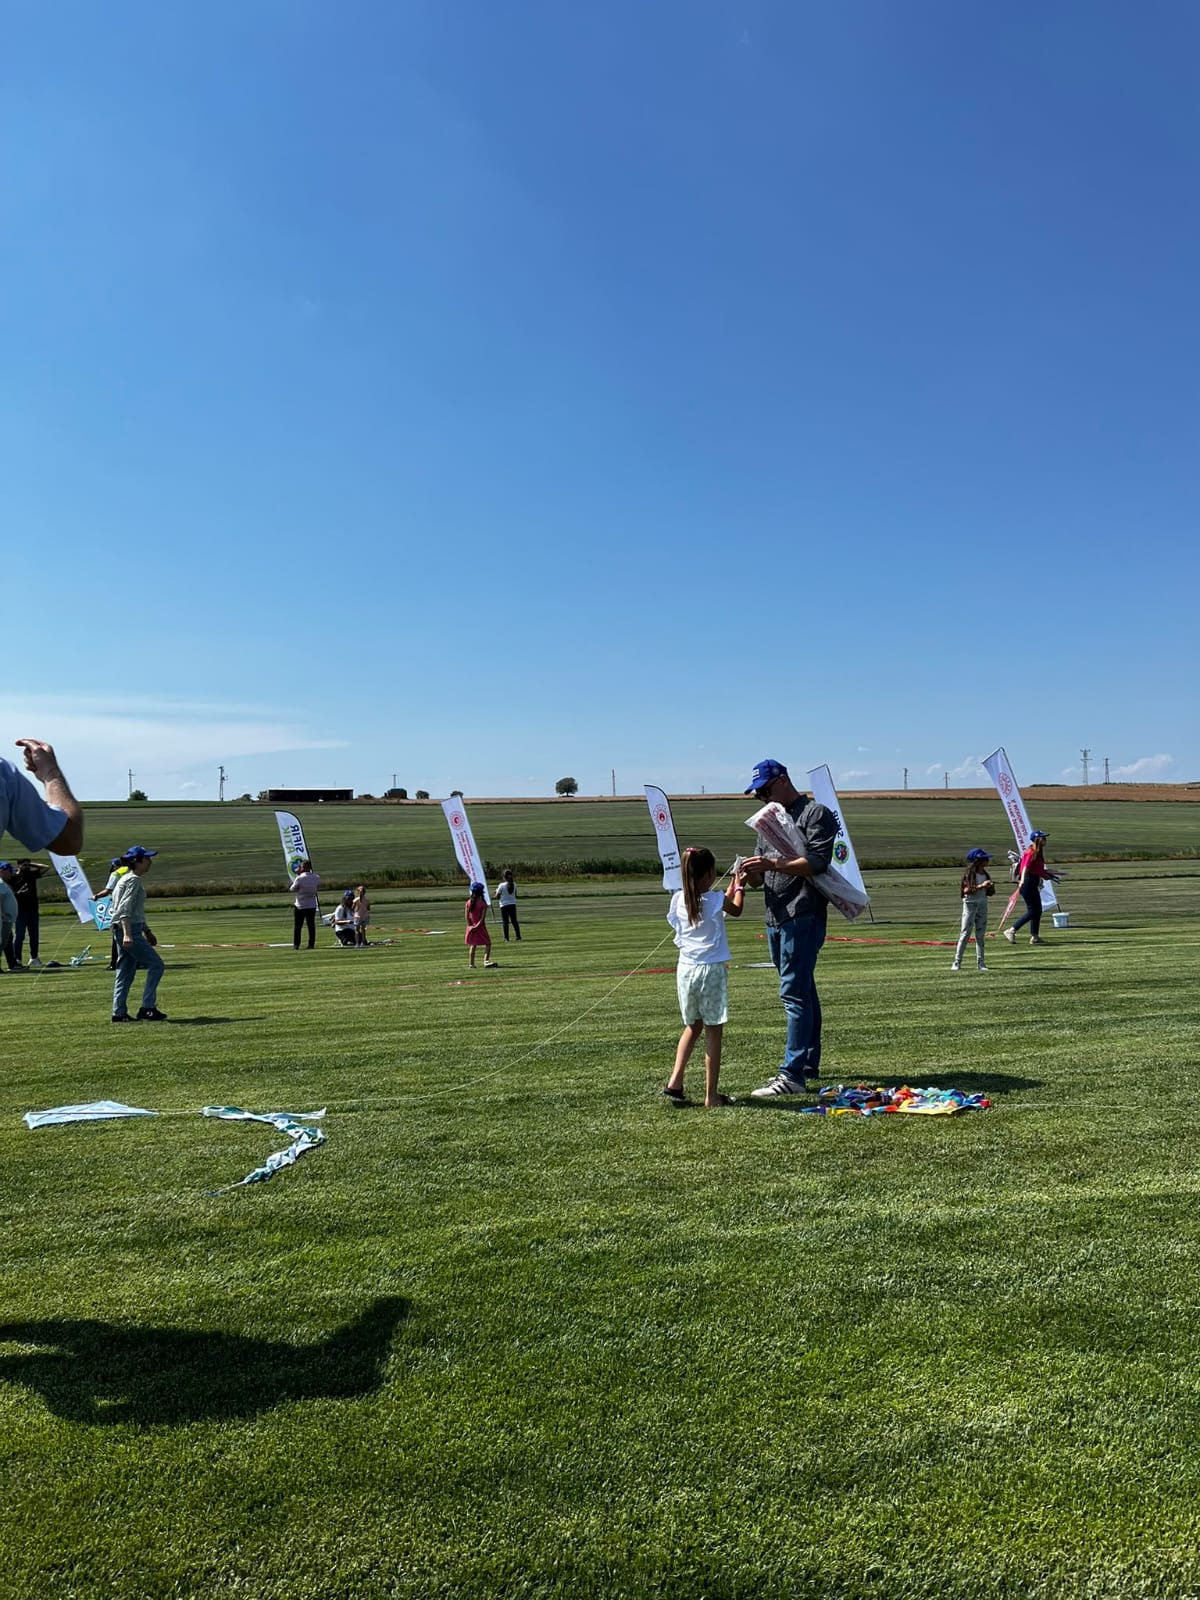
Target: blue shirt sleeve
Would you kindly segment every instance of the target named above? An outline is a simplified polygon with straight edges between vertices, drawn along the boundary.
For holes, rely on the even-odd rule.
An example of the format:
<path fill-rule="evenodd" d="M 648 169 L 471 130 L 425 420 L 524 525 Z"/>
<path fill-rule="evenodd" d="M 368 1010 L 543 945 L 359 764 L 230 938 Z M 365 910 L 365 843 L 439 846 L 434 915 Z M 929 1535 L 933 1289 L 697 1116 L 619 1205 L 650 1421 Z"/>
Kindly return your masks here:
<path fill-rule="evenodd" d="M 7 831 L 29 850 L 38 852 L 59 836 L 68 820 L 64 812 L 44 801 L 32 784 L 9 761 L 0 759 L 0 835 Z"/>

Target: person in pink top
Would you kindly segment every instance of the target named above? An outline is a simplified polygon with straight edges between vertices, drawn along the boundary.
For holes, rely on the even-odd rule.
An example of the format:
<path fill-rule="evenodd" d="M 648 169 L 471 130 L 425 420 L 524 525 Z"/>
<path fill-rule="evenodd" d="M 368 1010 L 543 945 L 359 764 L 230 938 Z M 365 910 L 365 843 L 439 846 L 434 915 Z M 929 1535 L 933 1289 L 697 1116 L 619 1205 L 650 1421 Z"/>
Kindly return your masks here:
<path fill-rule="evenodd" d="M 491 959 L 491 941 L 486 922 L 488 906 L 485 896 L 485 886 L 479 881 L 471 884 L 471 894 L 465 906 L 465 943 L 469 950 L 469 967 L 474 969 L 476 965 L 476 950 L 482 947 L 485 953 L 485 968 L 499 965 Z"/>
<path fill-rule="evenodd" d="M 1041 945 L 1040 930 L 1042 911 L 1042 882 L 1047 879 L 1056 881 L 1059 875 L 1047 867 L 1044 861 L 1044 846 L 1047 836 L 1043 831 L 1036 830 L 1031 833 L 1029 845 L 1021 857 L 1018 869 L 1018 887 L 1026 908 L 1024 915 L 1009 928 L 1004 930 L 1004 938 L 1011 944 L 1015 943 L 1017 932 L 1027 924 L 1030 928 L 1030 945 Z"/>

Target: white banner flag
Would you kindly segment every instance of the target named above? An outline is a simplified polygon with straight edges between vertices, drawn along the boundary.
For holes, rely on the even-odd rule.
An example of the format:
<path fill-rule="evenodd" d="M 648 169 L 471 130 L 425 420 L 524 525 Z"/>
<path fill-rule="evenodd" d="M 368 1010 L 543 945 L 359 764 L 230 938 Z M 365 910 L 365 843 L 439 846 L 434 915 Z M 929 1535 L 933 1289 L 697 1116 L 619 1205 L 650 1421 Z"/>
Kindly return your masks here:
<path fill-rule="evenodd" d="M 840 809 L 840 804 L 829 767 L 825 765 L 809 770 L 810 789 L 814 800 L 831 811 L 838 820 L 838 830 L 833 850 L 834 863 L 843 876 L 858 889 L 866 894 L 865 885 L 850 836 Z"/>
<path fill-rule="evenodd" d="M 295 878 L 301 870 L 301 863 L 309 858 L 308 852 L 301 823 L 294 815 L 276 810 L 275 815 L 288 873 L 291 878 Z"/>
<path fill-rule="evenodd" d="M 808 848 L 808 844 L 787 811 L 778 802 L 769 802 L 747 820 L 745 825 L 757 833 L 776 855 L 786 858 L 803 856 Z M 865 890 L 851 883 L 833 866 L 824 872 L 814 874 L 809 881 L 847 920 L 853 921 L 871 904 Z"/>
<path fill-rule="evenodd" d="M 48 851 L 51 860 L 63 884 L 81 923 L 87 923 L 93 921 L 92 902 L 92 892 L 83 868 L 74 856 L 61 856 Z"/>
<path fill-rule="evenodd" d="M 644 790 L 650 813 L 656 832 L 658 849 L 663 868 L 663 889 L 673 892 L 683 889 L 681 859 L 668 798 L 660 788 L 646 784 Z"/>
<path fill-rule="evenodd" d="M 471 883 L 478 882 L 483 884 L 485 901 L 490 906 L 491 900 L 482 860 L 478 851 L 462 799 L 454 797 L 441 803 L 451 833 L 457 860 Z"/>
<path fill-rule="evenodd" d="M 1019 851 L 1023 854 L 1029 845 L 1031 828 L 1027 812 L 1004 748 L 1000 747 L 982 763 L 992 779 L 1004 805 Z M 1052 884 L 1049 880 L 1041 880 L 1041 898 L 1043 909 L 1051 909 L 1058 904 Z"/>

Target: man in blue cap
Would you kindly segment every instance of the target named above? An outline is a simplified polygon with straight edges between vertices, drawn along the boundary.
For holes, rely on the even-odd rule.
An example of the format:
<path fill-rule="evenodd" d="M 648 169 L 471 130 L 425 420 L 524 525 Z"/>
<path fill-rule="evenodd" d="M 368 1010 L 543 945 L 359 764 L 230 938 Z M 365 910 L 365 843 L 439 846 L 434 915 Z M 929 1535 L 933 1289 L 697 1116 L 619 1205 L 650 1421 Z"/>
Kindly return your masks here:
<path fill-rule="evenodd" d="M 146 920 L 146 896 L 142 879 L 150 869 L 157 852 L 138 845 L 130 848 L 121 860 L 130 869 L 120 879 L 113 893 L 112 906 L 112 929 L 120 950 L 114 985 L 112 1021 L 118 1023 L 137 1021 L 166 1021 L 168 1017 L 157 1008 L 157 990 L 166 966 L 156 948 L 157 940 Z M 142 1004 L 135 1019 L 128 1014 L 128 998 L 138 967 L 146 970 Z"/>
<path fill-rule="evenodd" d="M 816 961 L 825 938 L 828 902 L 810 880 L 831 867 L 838 826 L 838 816 L 794 788 L 785 766 L 770 757 L 757 763 L 746 791 L 762 804 L 776 802 L 784 809 L 806 842 L 802 853 L 789 859 L 763 853 L 768 843 L 758 834 L 758 854 L 744 861 L 743 870 L 750 887 L 763 886 L 768 948 L 779 975 L 780 997 L 787 1015 L 786 1049 L 779 1073 L 768 1083 L 751 1092 L 754 1099 L 798 1094 L 817 1086 L 820 1070 L 822 1013 L 815 981 Z"/>

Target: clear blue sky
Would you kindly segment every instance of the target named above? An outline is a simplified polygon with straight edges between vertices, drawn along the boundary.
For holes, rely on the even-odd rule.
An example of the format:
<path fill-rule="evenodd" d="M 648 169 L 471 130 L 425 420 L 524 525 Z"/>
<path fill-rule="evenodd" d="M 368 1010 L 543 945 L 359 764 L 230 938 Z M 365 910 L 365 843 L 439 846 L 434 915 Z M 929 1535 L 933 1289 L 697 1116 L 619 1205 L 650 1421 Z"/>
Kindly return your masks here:
<path fill-rule="evenodd" d="M 1174 3 L 734 0 L 211 0 L 200 6 L 61 0 L 6 8 L 0 75 L 0 501 L 9 585 L 0 730 L 51 738 L 84 796 L 123 795 L 128 767 L 153 798 L 215 796 L 219 761 L 234 793 L 279 782 L 539 795 L 568 773 L 590 794 L 654 781 L 675 792 L 739 788 L 761 754 L 802 768 L 828 761 L 842 787 L 980 781 L 977 758 L 1004 743 L 1021 781 L 1078 781 L 1081 746 L 1120 776 L 1200 780 L 1196 702 L 1200 407 L 1200 7 Z"/>

